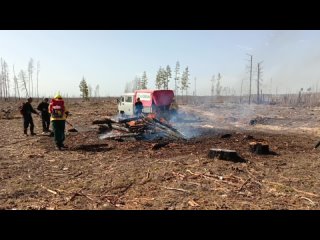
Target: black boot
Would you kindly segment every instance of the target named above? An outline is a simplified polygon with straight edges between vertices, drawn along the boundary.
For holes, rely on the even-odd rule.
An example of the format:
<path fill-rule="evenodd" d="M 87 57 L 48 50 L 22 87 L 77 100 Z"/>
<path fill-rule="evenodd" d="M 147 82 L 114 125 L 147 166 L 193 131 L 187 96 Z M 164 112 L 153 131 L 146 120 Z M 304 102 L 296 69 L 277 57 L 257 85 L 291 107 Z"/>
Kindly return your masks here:
<path fill-rule="evenodd" d="M 27 133 L 27 129 L 25 127 L 24 132 L 25 133 L 23 134 L 28 135 Z"/>
<path fill-rule="evenodd" d="M 61 145 L 61 149 L 65 149 L 64 150 L 69 148 L 63 144 Z"/>

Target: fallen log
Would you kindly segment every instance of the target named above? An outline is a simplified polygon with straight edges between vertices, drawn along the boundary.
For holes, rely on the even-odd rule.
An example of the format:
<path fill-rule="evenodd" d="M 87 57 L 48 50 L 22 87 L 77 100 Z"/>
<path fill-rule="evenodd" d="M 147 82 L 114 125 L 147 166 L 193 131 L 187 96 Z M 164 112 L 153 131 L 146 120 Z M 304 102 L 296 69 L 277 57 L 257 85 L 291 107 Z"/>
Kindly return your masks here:
<path fill-rule="evenodd" d="M 216 158 L 222 160 L 226 160 L 236 162 L 245 162 L 245 160 L 241 157 L 239 156 L 235 150 L 219 149 L 212 148 L 214 149 L 210 149 L 208 156 L 210 158 Z"/>
<path fill-rule="evenodd" d="M 316 149 L 317 148 L 320 146 L 320 141 L 318 141 L 314 148 Z"/>
<path fill-rule="evenodd" d="M 140 133 L 128 133 L 126 134 L 118 134 L 101 136 L 100 139 L 115 139 L 128 137 L 132 137 L 140 135 Z"/>
<path fill-rule="evenodd" d="M 111 124 L 112 128 L 118 130 L 126 132 L 130 133 L 129 132 L 131 131 L 127 128 L 123 127 L 113 124 Z"/>
<path fill-rule="evenodd" d="M 126 123 L 132 121 L 136 121 L 136 120 L 144 118 L 143 116 L 139 116 L 135 117 L 127 118 L 124 119 L 120 119 L 116 122 L 121 123 Z"/>

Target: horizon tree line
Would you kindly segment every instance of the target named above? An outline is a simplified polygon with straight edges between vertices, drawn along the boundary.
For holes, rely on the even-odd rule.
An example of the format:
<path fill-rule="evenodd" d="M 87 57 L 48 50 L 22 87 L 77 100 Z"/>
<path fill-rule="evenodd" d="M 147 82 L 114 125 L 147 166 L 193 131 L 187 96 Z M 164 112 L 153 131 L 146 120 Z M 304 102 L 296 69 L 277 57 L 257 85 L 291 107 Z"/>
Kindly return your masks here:
<path fill-rule="evenodd" d="M 38 85 L 39 81 L 40 63 L 38 60 L 36 68 L 34 66 L 34 61 L 31 57 L 27 66 L 27 70 L 21 69 L 17 77 L 14 64 L 12 67 L 12 74 L 11 72 L 12 77 L 10 79 L 10 74 L 9 67 L 8 63 L 1 57 L 0 64 L 1 64 L 0 75 L 0 99 L 8 102 L 10 98 L 13 97 L 17 100 L 24 96 L 26 98 L 31 97 L 35 97 L 39 98 L 39 94 Z M 34 79 L 34 75 L 35 69 L 36 71 L 36 79 Z"/>

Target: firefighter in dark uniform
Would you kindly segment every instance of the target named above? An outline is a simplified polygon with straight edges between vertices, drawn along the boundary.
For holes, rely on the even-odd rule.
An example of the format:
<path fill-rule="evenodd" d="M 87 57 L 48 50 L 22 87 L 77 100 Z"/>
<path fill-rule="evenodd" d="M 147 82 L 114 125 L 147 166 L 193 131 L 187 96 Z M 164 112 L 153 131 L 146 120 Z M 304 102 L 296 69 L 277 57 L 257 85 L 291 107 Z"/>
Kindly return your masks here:
<path fill-rule="evenodd" d="M 27 135 L 27 130 L 30 124 L 30 129 L 31 135 L 36 135 L 34 132 L 34 125 L 32 115 L 32 113 L 39 115 L 39 113 L 33 109 L 32 105 L 31 104 L 33 100 L 31 97 L 26 100 L 28 101 L 24 103 L 21 110 L 21 114 L 23 115 L 24 125 L 24 134 Z"/>
<path fill-rule="evenodd" d="M 50 119 L 49 106 L 49 102 L 48 104 L 49 99 L 48 98 L 44 98 L 42 102 L 38 105 L 37 110 L 39 110 L 41 112 L 42 124 L 43 129 L 43 133 L 47 133 L 51 131 L 49 129 L 50 123 Z"/>
<path fill-rule="evenodd" d="M 141 102 L 140 98 L 137 98 L 137 102 L 135 104 L 135 115 L 138 116 L 141 114 L 142 114 L 143 107 L 143 103 Z"/>

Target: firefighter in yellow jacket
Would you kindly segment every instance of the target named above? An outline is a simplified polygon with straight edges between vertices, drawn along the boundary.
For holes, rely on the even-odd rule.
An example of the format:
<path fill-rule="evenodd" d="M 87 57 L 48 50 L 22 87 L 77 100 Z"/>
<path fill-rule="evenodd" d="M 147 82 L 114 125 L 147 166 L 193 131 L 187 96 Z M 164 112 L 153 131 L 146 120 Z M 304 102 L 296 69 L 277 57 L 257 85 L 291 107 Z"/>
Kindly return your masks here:
<path fill-rule="evenodd" d="M 65 136 L 65 126 L 66 118 L 68 117 L 69 113 L 69 112 L 64 104 L 64 100 L 62 98 L 60 94 L 56 94 L 52 100 L 50 101 L 49 108 L 49 112 L 51 115 L 51 120 L 54 136 L 55 143 L 58 150 L 61 150 L 67 148 L 64 144 Z"/>

